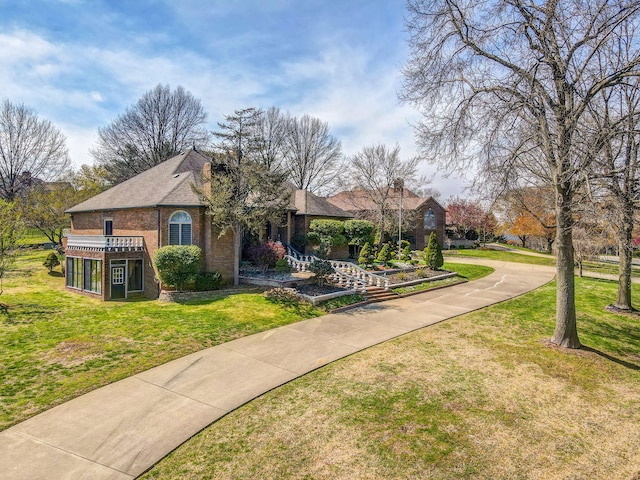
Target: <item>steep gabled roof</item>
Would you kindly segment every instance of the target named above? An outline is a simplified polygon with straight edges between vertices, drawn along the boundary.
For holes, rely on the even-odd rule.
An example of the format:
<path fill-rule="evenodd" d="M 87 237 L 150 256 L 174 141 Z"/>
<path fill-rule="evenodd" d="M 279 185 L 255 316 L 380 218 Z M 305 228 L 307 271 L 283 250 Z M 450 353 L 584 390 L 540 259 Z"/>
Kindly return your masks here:
<path fill-rule="evenodd" d="M 203 204 L 197 194 L 192 191 L 192 184 L 201 185 L 201 174 L 203 166 L 212 160 L 193 149 L 191 149 L 167 160 L 67 210 L 67 213 L 163 206 L 179 206 L 183 207 L 200 206 Z"/>
<path fill-rule="evenodd" d="M 297 189 L 293 194 L 294 205 L 295 205 L 297 215 L 305 215 L 329 217 L 350 218 L 353 216 L 352 215 L 340 208 L 327 201 L 325 198 L 319 197 L 307 190 Z"/>

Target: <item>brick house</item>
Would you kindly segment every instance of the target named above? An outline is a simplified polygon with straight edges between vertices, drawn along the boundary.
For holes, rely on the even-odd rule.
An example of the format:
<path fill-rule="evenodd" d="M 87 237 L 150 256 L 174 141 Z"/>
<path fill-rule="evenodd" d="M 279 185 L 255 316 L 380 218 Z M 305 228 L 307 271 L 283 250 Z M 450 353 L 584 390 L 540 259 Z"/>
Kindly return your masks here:
<path fill-rule="evenodd" d="M 413 249 L 421 250 L 426 247 L 430 233 L 435 231 L 440 245 L 444 245 L 445 237 L 446 210 L 432 197 L 421 197 L 406 188 L 392 190 L 387 201 L 389 216 L 397 224 L 400 206 L 402 204 L 403 224 L 407 222 L 409 227 L 405 229 L 407 237 L 404 239 L 409 241 Z M 359 189 L 344 191 L 325 199 L 331 204 L 347 212 L 355 218 L 372 219 L 377 208 L 366 191 Z"/>
<path fill-rule="evenodd" d="M 162 246 L 192 244 L 201 247 L 203 256 L 202 271 L 219 271 L 226 280 L 233 277 L 233 237 L 230 231 L 219 238 L 219 231 L 213 227 L 197 194 L 193 192 L 192 185 L 200 185 L 203 173 L 210 168 L 210 159 L 193 149 L 166 161 L 67 210 L 71 217 L 71 229 L 65 240 L 66 268 L 66 288 L 90 296 L 105 300 L 126 298 L 133 292 L 149 298 L 158 298 L 159 288 L 152 263 L 153 253 Z"/>
<path fill-rule="evenodd" d="M 230 231 L 221 236 L 219 229 L 212 225 L 201 200 L 191 186 L 201 186 L 203 176 L 210 174 L 211 159 L 192 149 L 168 160 L 67 210 L 71 217 L 71 230 L 64 240 L 66 260 L 66 289 L 105 300 L 126 298 L 133 293 L 156 299 L 160 292 L 152 262 L 153 254 L 162 246 L 193 244 L 202 248 L 202 271 L 219 271 L 227 282 L 233 280 L 233 235 Z M 312 218 L 349 219 L 350 215 L 310 192 L 298 190 L 291 183 L 287 187 L 291 192 L 291 201 L 282 225 L 265 225 L 266 238 L 289 243 L 294 235 L 306 235 Z"/>

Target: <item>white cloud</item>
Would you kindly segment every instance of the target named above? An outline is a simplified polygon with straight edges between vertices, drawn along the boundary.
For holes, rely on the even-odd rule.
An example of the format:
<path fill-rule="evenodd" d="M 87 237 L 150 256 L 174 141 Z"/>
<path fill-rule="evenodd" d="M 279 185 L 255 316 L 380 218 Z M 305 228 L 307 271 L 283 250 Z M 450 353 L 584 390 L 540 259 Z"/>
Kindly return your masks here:
<path fill-rule="evenodd" d="M 62 123 L 57 125 L 67 138 L 67 145 L 73 168 L 77 170 L 82 164 L 93 164 L 93 159 L 88 150 L 93 147 L 98 138 L 97 129 L 90 127 L 84 127 L 74 124 Z"/>
<path fill-rule="evenodd" d="M 104 100 L 100 92 L 95 91 L 91 91 L 93 92 L 90 92 L 90 98 L 94 101 L 98 103 L 103 102 Z"/>
<path fill-rule="evenodd" d="M 379 142 L 389 145 L 400 144 L 404 157 L 415 155 L 414 131 L 409 122 L 417 122 L 418 114 L 410 108 L 398 104 L 399 73 L 395 59 L 379 59 L 374 51 L 351 47 L 333 39 L 318 40 L 321 47 L 314 56 L 275 65 L 269 70 L 261 70 L 240 60 L 217 63 L 203 55 L 187 50 L 142 51 L 140 46 L 124 50 L 76 43 L 54 44 L 43 37 L 25 30 L 15 30 L 0 34 L 0 82 L 3 86 L 3 94 L 12 100 L 26 103 L 59 126 L 67 136 L 72 160 L 76 166 L 93 161 L 88 152 L 97 139 L 97 129 L 112 120 L 157 83 L 183 86 L 202 101 L 210 116 L 209 122 L 211 129 L 226 114 L 247 106 L 268 107 L 274 104 L 297 115 L 306 113 L 326 121 L 341 140 L 345 154 L 353 154 L 364 146 Z M 441 179 L 443 194 L 458 189 L 454 181 Z M 425 173 L 433 173 L 433 167 L 425 166 Z"/>

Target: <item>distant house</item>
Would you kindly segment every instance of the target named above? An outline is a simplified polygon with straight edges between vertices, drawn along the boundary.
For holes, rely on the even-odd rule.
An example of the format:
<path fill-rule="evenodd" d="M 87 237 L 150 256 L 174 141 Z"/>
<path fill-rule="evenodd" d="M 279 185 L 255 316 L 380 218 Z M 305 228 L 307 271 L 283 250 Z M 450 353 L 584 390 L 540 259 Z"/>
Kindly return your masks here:
<path fill-rule="evenodd" d="M 213 226 L 203 203 L 191 186 L 202 186 L 202 177 L 211 173 L 211 159 L 192 149 L 168 160 L 67 210 L 71 217 L 71 229 L 65 240 L 66 266 L 66 287 L 70 290 L 105 300 L 127 298 L 131 293 L 141 294 L 149 298 L 158 298 L 160 286 L 156 281 L 152 258 L 158 248 L 168 245 L 198 245 L 202 250 L 202 271 L 219 271 L 227 281 L 233 278 L 233 234 L 229 231 L 220 237 L 220 230 Z M 349 218 L 349 214 L 330 204 L 324 199 L 289 185 L 292 194 L 289 208 L 281 225 L 265 225 L 266 238 L 289 243 L 295 235 L 306 235 L 311 220 L 315 218 Z"/>
<path fill-rule="evenodd" d="M 412 249 L 425 249 L 430 233 L 435 231 L 440 245 L 444 245 L 445 233 L 446 210 L 432 197 L 420 197 L 407 188 L 393 189 L 389 194 L 386 204 L 390 216 L 389 221 L 397 223 L 400 212 L 400 207 L 402 207 L 404 221 L 408 222 L 409 226 L 406 239 L 410 242 Z M 330 203 L 357 218 L 372 219 L 375 215 L 377 208 L 367 191 L 360 189 L 356 189 L 348 191 L 344 191 L 325 199 Z"/>

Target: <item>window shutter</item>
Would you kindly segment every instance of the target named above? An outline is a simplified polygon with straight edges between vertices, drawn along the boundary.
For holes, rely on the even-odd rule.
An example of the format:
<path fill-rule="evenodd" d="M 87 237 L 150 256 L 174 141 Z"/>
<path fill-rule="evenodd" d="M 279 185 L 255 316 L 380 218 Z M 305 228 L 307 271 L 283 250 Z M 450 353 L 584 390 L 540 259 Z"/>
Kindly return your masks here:
<path fill-rule="evenodd" d="M 192 243 L 191 240 L 191 225 L 189 224 L 182 224 L 181 227 L 182 227 L 181 238 L 181 245 L 189 245 Z"/>
<path fill-rule="evenodd" d="M 169 245 L 179 245 L 180 243 L 180 225 L 178 224 L 170 224 L 169 227 Z"/>

